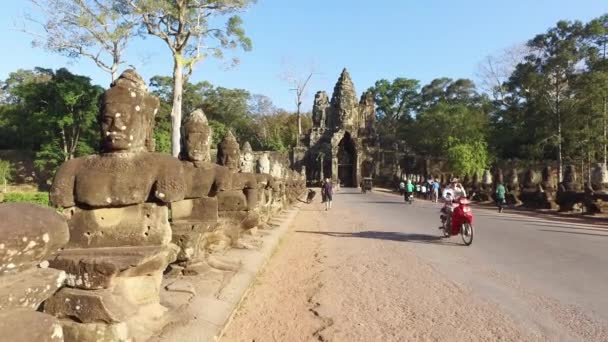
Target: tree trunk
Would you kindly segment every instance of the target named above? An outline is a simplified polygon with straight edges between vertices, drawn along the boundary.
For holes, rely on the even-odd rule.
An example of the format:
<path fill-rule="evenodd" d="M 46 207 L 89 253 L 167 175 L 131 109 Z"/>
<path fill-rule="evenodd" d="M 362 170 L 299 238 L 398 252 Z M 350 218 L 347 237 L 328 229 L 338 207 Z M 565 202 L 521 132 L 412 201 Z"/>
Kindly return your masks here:
<path fill-rule="evenodd" d="M 603 100 L 604 104 L 604 111 L 602 117 L 603 115 L 604 123 L 604 143 L 603 141 L 604 149 L 604 165 L 608 165 L 606 163 L 608 160 L 608 145 L 607 147 L 608 142 L 606 140 L 608 137 L 608 127 L 606 127 L 606 117 L 608 110 L 608 97 L 604 96 Z"/>
<path fill-rule="evenodd" d="M 562 130 L 561 115 L 559 105 L 559 101 L 557 101 L 556 110 L 558 128 L 557 126 L 558 136 L 558 183 L 561 183 L 563 180 L 563 170 L 562 149 Z"/>
<path fill-rule="evenodd" d="M 173 74 L 174 78 L 173 97 L 173 103 L 171 115 L 172 126 L 171 129 L 172 155 L 178 158 L 181 148 L 181 127 L 182 105 L 183 81 L 183 67 L 181 57 L 179 54 L 174 57 L 174 69 Z"/>
<path fill-rule="evenodd" d="M 300 147 L 300 138 L 302 134 L 301 116 L 300 109 L 300 102 L 298 99 L 297 114 L 297 119 L 298 131 L 298 135 L 296 141 L 296 146 Z"/>

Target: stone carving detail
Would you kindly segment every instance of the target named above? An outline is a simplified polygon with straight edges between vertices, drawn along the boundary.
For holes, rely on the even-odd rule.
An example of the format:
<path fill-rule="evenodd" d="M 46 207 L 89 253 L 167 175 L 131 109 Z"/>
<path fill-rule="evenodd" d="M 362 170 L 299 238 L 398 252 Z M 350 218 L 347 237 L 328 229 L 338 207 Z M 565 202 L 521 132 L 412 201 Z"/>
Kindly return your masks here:
<path fill-rule="evenodd" d="M 342 129 L 351 130 L 355 127 L 358 127 L 358 123 L 354 121 L 358 120 L 358 102 L 354 86 L 348 71 L 344 69 L 335 86 L 331 101 L 331 112 L 335 122 L 331 122 L 330 128 L 338 127 Z"/>
<path fill-rule="evenodd" d="M 51 190 L 51 201 L 56 206 L 63 207 L 70 230 L 70 239 L 66 248 L 50 261 L 51 267 L 67 271 L 67 286 L 46 302 L 45 311 L 66 319 L 62 320 L 66 340 L 78 340 L 91 331 L 107 331 L 107 324 L 122 325 L 125 336 L 112 336 L 113 339 L 141 337 L 138 329 L 148 321 L 158 319 L 165 310 L 159 303 L 160 280 L 167 265 L 176 258 L 177 247 L 171 244 L 171 228 L 168 221 L 168 203 L 184 199 L 185 193 L 184 172 L 179 160 L 167 155 L 149 152 L 149 143 L 159 100 L 147 93 L 144 81 L 133 70 L 126 70 L 101 97 L 99 120 L 101 124 L 103 154 L 69 160 L 57 172 Z M 98 303 L 99 310 L 82 310 L 59 302 L 70 298 L 70 303 Z M 138 310 L 145 306 L 147 310 Z"/>
<path fill-rule="evenodd" d="M 253 151 L 249 142 L 245 142 L 243 145 L 240 158 L 240 169 L 242 172 L 253 173 L 254 171 L 254 160 Z"/>
<path fill-rule="evenodd" d="M 263 153 L 261 157 L 259 159 L 257 163 L 257 173 L 266 174 L 270 174 L 270 162 L 269 157 L 267 153 Z"/>
<path fill-rule="evenodd" d="M 64 219 L 53 210 L 30 204 L 12 203 L 0 205 L 0 239 L 2 246 L 0 253 L 0 335 L 13 341 L 63 341 L 62 327 L 57 319 L 50 315 L 36 311 L 42 303 L 54 294 L 65 283 L 66 275 L 64 271 L 48 268 L 48 259 L 67 243 L 69 236 L 68 226 Z"/>
<path fill-rule="evenodd" d="M 581 188 L 577 181 L 576 168 L 572 165 L 566 165 L 564 169 L 563 181 L 561 182 L 557 191 L 556 200 L 555 200 L 559 206 L 559 211 L 567 211 L 582 210 L 582 205 L 585 201 L 585 193 L 581 191 Z"/>
<path fill-rule="evenodd" d="M 326 125 L 327 117 L 328 117 L 327 113 L 330 107 L 329 103 L 329 99 L 326 92 L 320 91 L 316 93 L 313 106 L 312 113 L 313 128 L 324 128 Z"/>
<path fill-rule="evenodd" d="M 185 158 L 193 162 L 210 162 L 210 150 L 212 138 L 212 132 L 210 126 L 209 128 L 207 117 L 201 109 L 197 109 L 186 117 L 184 124 L 184 131 L 185 135 L 184 137 L 186 150 L 186 154 Z"/>
<path fill-rule="evenodd" d="M 599 163 L 594 166 L 591 175 L 591 184 L 594 191 L 599 192 L 604 192 L 608 191 L 608 170 L 607 166 L 603 163 Z"/>
<path fill-rule="evenodd" d="M 218 164 L 227 167 L 232 171 L 238 171 L 239 167 L 240 157 L 240 147 L 236 139 L 231 130 L 230 129 L 224 137 L 222 141 L 218 146 L 217 159 Z"/>
<path fill-rule="evenodd" d="M 371 91 L 366 91 L 361 97 L 359 104 L 359 128 L 363 128 L 369 131 L 373 130 L 376 115 L 375 108 L 374 93 Z"/>

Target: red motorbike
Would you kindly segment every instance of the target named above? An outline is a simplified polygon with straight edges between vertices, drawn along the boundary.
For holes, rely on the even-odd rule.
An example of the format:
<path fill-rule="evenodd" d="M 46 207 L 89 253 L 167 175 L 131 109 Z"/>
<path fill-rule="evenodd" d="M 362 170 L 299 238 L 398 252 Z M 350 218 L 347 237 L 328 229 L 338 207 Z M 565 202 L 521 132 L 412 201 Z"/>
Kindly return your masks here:
<path fill-rule="evenodd" d="M 460 233 L 463 241 L 466 246 L 472 245 L 473 237 L 473 216 L 469 200 L 463 197 L 462 197 L 454 203 L 450 201 L 446 201 L 445 206 L 441 209 L 440 218 L 442 222 L 442 228 L 444 237 L 450 237 Z"/>

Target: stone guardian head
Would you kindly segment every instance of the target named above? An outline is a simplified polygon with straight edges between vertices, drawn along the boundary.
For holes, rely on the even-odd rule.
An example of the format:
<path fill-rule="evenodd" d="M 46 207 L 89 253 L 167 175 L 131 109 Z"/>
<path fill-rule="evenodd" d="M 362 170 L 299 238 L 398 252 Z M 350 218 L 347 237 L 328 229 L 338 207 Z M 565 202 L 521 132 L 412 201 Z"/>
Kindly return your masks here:
<path fill-rule="evenodd" d="M 154 139 L 153 135 L 154 119 L 159 107 L 159 99 L 149 94 L 144 81 L 134 70 L 128 69 L 122 74 L 100 98 L 100 107 L 99 120 L 102 137 L 102 148 L 104 153 L 127 152 L 145 152 L 154 150 Z"/>
<path fill-rule="evenodd" d="M 185 152 L 184 157 L 188 160 L 194 162 L 210 162 L 210 150 L 212 138 L 212 132 L 205 114 L 201 109 L 197 109 L 186 117 L 184 124 L 184 144 Z"/>

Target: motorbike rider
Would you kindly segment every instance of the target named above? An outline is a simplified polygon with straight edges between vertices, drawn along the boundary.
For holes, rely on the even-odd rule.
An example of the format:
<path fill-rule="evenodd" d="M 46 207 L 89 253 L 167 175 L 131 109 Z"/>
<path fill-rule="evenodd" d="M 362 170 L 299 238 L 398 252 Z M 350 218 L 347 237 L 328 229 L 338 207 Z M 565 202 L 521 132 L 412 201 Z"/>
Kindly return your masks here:
<path fill-rule="evenodd" d="M 414 185 L 412 184 L 411 180 L 407 180 L 407 183 L 405 188 L 404 199 L 406 202 L 409 201 L 410 196 L 414 195 L 413 194 L 414 189 Z"/>

